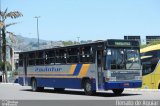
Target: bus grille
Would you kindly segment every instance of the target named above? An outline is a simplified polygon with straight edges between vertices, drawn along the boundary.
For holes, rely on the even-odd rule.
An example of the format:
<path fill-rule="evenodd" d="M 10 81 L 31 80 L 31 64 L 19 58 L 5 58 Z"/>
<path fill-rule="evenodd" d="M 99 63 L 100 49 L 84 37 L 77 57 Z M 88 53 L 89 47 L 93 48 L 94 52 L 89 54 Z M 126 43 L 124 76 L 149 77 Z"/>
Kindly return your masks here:
<path fill-rule="evenodd" d="M 129 80 L 135 80 L 135 76 L 140 76 L 140 73 L 113 73 L 112 72 L 111 77 L 116 77 L 116 81 L 120 81 Z"/>

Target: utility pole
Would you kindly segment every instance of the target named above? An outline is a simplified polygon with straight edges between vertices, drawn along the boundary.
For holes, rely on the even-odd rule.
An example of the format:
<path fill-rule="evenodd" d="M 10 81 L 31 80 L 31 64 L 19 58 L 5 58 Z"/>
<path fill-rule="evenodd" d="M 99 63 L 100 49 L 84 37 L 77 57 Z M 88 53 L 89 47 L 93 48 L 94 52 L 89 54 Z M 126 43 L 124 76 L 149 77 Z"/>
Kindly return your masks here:
<path fill-rule="evenodd" d="M 76 44 L 79 44 L 79 41 L 80 37 L 77 37 L 78 43 Z"/>
<path fill-rule="evenodd" d="M 0 27 L 0 60 L 2 60 L 2 27 Z M 1 7 L 1 0 L 0 1 L 0 12 L 2 12 Z M 0 22 L 2 22 L 2 18 L 0 14 Z"/>
<path fill-rule="evenodd" d="M 0 59 L 2 62 L 3 57 L 2 59 L 2 27 L 4 26 L 1 26 L 0 29 Z M 4 69 L 3 71 L 2 66 L 0 71 L 2 71 L 2 82 L 5 82 L 5 77 L 4 79 L 5 74 Z M 0 12 L 2 12 L 1 0 L 0 1 Z M 2 25 L 2 16 L 0 14 L 0 21 Z"/>
<path fill-rule="evenodd" d="M 36 16 L 33 18 L 36 18 L 37 22 L 37 31 L 38 43 L 37 42 L 38 46 L 38 50 L 39 48 L 39 20 L 40 16 Z"/>

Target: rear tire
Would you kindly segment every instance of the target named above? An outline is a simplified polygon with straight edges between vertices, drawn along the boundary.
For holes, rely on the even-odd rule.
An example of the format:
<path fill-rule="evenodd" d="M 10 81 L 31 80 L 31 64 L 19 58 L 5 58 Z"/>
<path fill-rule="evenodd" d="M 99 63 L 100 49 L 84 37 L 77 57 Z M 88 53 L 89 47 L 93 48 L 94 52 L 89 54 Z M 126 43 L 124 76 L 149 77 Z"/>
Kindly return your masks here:
<path fill-rule="evenodd" d="M 96 93 L 96 90 L 93 90 L 91 82 L 88 78 L 87 80 L 84 81 L 84 91 L 86 95 L 92 95 Z"/>
<path fill-rule="evenodd" d="M 31 84 L 32 91 L 36 92 L 39 91 L 43 91 L 44 89 L 44 87 L 37 87 L 37 83 L 36 79 L 32 79 Z"/>
<path fill-rule="evenodd" d="M 121 95 L 124 90 L 125 89 L 114 89 L 112 90 L 115 95 Z"/>

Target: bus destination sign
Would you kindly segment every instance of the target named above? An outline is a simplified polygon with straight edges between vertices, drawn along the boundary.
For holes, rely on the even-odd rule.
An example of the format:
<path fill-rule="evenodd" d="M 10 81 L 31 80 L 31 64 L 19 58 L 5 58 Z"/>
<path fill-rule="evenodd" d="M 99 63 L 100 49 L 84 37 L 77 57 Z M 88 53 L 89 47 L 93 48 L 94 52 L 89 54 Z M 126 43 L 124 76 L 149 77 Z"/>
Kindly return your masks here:
<path fill-rule="evenodd" d="M 131 43 L 129 42 L 117 42 L 119 41 L 115 42 L 115 45 L 120 46 L 131 46 Z"/>
<path fill-rule="evenodd" d="M 131 41 L 123 40 L 109 40 L 107 42 L 109 47 L 110 46 L 119 46 L 126 47 L 124 46 L 128 47 L 131 46 L 138 47 L 139 46 L 139 42 L 138 41 L 130 40 Z"/>

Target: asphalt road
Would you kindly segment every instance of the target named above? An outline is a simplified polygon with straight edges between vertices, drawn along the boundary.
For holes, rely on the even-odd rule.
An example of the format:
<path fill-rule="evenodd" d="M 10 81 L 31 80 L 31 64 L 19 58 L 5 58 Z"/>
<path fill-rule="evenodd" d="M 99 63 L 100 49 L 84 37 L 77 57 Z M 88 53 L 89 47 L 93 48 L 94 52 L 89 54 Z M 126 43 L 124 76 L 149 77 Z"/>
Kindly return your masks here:
<path fill-rule="evenodd" d="M 113 91 L 105 91 L 96 93 L 94 96 L 86 96 L 83 91 L 84 90 L 76 90 L 66 89 L 64 92 L 60 93 L 55 92 L 52 88 L 44 88 L 46 89 L 42 92 L 33 92 L 31 91 L 31 87 L 27 86 L 21 86 L 17 84 L 8 84 L 0 83 L 0 100 L 160 100 L 160 91 L 158 90 L 146 90 L 130 89 L 126 89 L 121 96 L 116 96 L 111 92 Z"/>

